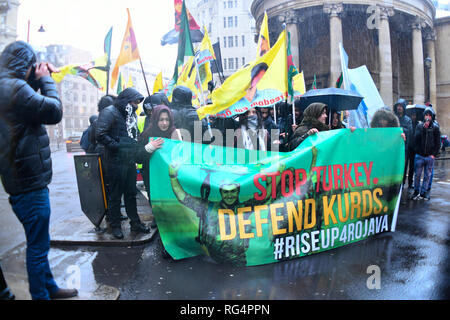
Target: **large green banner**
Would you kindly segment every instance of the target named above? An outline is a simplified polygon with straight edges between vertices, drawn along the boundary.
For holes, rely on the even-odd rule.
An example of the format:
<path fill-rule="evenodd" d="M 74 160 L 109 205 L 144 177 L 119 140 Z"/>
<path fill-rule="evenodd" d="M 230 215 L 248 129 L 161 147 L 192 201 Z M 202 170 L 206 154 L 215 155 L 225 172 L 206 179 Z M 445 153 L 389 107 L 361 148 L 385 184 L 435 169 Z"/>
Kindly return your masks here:
<path fill-rule="evenodd" d="M 401 128 L 381 128 L 377 129 L 359 129 L 352 133 L 347 129 L 321 132 L 306 139 L 296 150 L 287 153 L 265 152 L 183 142 L 166 139 L 163 148 L 153 154 L 150 161 L 151 196 L 153 211 L 165 249 L 175 260 L 205 254 L 218 262 L 244 266 L 258 265 L 293 259 L 339 247 L 362 240 L 380 233 L 395 230 L 404 166 L 404 143 L 401 137 Z"/>

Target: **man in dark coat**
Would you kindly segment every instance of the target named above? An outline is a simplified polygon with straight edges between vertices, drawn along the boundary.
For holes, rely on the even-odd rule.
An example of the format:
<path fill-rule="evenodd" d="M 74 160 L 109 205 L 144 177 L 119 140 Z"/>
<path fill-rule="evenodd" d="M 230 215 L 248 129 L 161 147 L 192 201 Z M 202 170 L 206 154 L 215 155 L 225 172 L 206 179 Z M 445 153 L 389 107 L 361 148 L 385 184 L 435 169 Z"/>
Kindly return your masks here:
<path fill-rule="evenodd" d="M 106 175 L 109 187 L 108 208 L 106 219 L 112 229 L 112 233 L 115 238 L 120 239 L 124 238 L 121 227 L 121 217 L 120 208 L 122 194 L 124 197 L 125 207 L 127 215 L 130 219 L 131 231 L 136 232 L 149 233 L 150 229 L 141 222 L 137 212 L 136 196 L 137 192 L 136 185 L 136 158 L 137 138 L 138 132 L 136 111 L 139 103 L 143 101 L 144 97 L 139 92 L 132 88 L 127 88 L 119 94 L 113 105 L 107 107 L 100 112 L 96 128 L 96 139 L 105 147 L 104 160 Z"/>
<path fill-rule="evenodd" d="M 175 124 L 176 129 L 183 129 L 188 131 L 190 135 L 191 142 L 194 142 L 194 130 L 195 122 L 199 120 L 198 114 L 192 104 L 192 91 L 188 88 L 184 86 L 178 86 L 173 90 L 171 107 L 174 116 Z M 201 133 L 195 142 L 202 143 L 202 138 Z M 200 128 L 203 126 L 199 123 Z"/>
<path fill-rule="evenodd" d="M 412 126 L 412 121 L 409 116 L 406 115 L 406 109 L 407 103 L 405 99 L 399 99 L 394 106 L 393 109 L 394 112 L 398 118 L 400 123 L 400 125 L 403 129 L 406 137 L 405 148 L 405 163 L 407 162 L 409 145 L 410 144 L 412 139 L 413 139 L 412 134 L 413 131 Z M 407 166 L 405 164 L 405 167 L 403 179 L 403 184 L 405 183 Z"/>
<path fill-rule="evenodd" d="M 59 288 L 53 278 L 48 259 L 48 254 L 50 247 L 49 225 L 50 217 L 50 206 L 48 185 L 52 178 L 52 165 L 49 139 L 44 125 L 53 125 L 60 122 L 63 114 L 61 102 L 53 80 L 50 76 L 51 72 L 58 71 L 52 65 L 43 62 L 37 65 L 34 51 L 26 42 L 18 41 L 6 46 L 0 57 L 0 117 L 3 121 L 2 132 L 7 134 L 7 147 L 0 150 L 2 160 L 1 179 L 6 192 L 10 195 L 9 200 L 13 210 L 25 229 L 27 242 L 26 261 L 30 293 L 33 299 L 51 299 L 72 297 L 77 295 L 77 290 L 73 289 L 68 290 Z"/>
<path fill-rule="evenodd" d="M 435 157 L 437 157 L 440 149 L 440 129 L 434 120 L 435 114 L 431 107 L 427 107 L 424 112 L 424 121 L 418 123 L 415 132 L 415 145 L 416 149 L 415 164 L 414 193 L 412 197 L 415 201 L 421 198 L 425 200 L 430 200 L 429 186 L 429 182 L 434 165 Z M 424 174 L 423 180 L 421 185 L 421 180 L 422 170 Z"/>

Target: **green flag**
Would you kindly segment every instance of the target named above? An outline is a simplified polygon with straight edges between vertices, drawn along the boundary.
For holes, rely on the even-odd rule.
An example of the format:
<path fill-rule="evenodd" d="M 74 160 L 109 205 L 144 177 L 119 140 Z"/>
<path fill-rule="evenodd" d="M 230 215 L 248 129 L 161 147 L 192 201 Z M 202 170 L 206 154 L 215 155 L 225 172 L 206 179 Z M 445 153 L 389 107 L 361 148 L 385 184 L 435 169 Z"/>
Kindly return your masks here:
<path fill-rule="evenodd" d="M 179 67 L 183 66 L 185 58 L 186 57 L 195 55 L 193 46 L 191 40 L 190 30 L 189 25 L 189 21 L 186 10 L 185 1 L 183 1 L 181 16 L 180 31 L 178 45 L 178 52 L 176 64 L 173 77 L 175 80 L 175 84 L 178 79 L 178 71 Z"/>
<path fill-rule="evenodd" d="M 336 89 L 337 88 L 341 88 L 343 81 L 343 74 L 341 73 L 335 84 Z"/>
<path fill-rule="evenodd" d="M 294 90 L 292 82 L 293 81 L 293 77 L 299 73 L 297 68 L 296 68 L 294 63 L 292 54 L 291 49 L 290 32 L 288 32 L 288 43 L 287 50 L 288 70 L 288 94 L 292 97 L 294 97 Z"/>
<path fill-rule="evenodd" d="M 314 79 L 311 90 L 313 90 L 317 89 L 316 75 L 314 75 Z"/>
<path fill-rule="evenodd" d="M 123 91 L 123 87 L 124 83 L 123 78 L 121 73 L 119 73 L 119 76 L 117 88 L 117 94 L 119 94 Z"/>

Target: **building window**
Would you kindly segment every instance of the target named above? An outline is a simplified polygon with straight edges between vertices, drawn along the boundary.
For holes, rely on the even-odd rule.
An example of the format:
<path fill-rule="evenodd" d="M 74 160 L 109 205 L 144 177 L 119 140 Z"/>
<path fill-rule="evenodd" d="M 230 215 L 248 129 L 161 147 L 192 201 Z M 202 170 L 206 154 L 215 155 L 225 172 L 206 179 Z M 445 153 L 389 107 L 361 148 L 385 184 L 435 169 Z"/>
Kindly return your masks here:
<path fill-rule="evenodd" d="M 223 44 L 225 45 L 223 45 L 225 49 L 227 47 L 226 42 L 226 37 L 223 37 L 223 42 L 224 40 Z"/>
<path fill-rule="evenodd" d="M 226 69 L 227 64 L 226 59 L 224 59 L 223 64 L 223 69 L 226 70 L 227 68 Z"/>
<path fill-rule="evenodd" d="M 234 19 L 235 23 L 235 27 L 239 26 L 238 25 L 238 17 L 237 16 L 233 17 L 236 19 Z"/>
<path fill-rule="evenodd" d="M 78 95 L 79 94 L 75 93 L 73 95 L 73 100 L 74 102 L 78 102 Z"/>
<path fill-rule="evenodd" d="M 238 47 L 238 36 L 235 36 L 235 46 Z"/>
<path fill-rule="evenodd" d="M 224 9 L 226 9 L 227 2 L 226 4 L 225 0 L 223 3 L 224 5 Z"/>
<path fill-rule="evenodd" d="M 226 28 L 226 20 L 227 22 L 226 17 L 222 18 L 224 19 L 224 28 Z"/>
<path fill-rule="evenodd" d="M 6 26 L 7 20 L 6 21 L 7 17 L 5 12 L 4 14 L 0 14 L 0 26 Z"/>
<path fill-rule="evenodd" d="M 212 24 L 210 22 L 208 25 L 208 33 L 212 33 L 212 30 L 211 32 L 212 28 Z"/>
<path fill-rule="evenodd" d="M 234 60 L 233 58 L 229 58 L 228 61 L 229 62 L 228 67 L 231 71 L 232 70 L 234 69 Z"/>
<path fill-rule="evenodd" d="M 236 56 L 235 60 L 235 64 L 237 70 L 238 68 L 238 59 Z"/>
<path fill-rule="evenodd" d="M 245 35 L 242 35 L 242 47 L 245 47 Z"/>
<path fill-rule="evenodd" d="M 228 17 L 228 28 L 232 28 L 233 26 L 233 17 Z"/>
<path fill-rule="evenodd" d="M 237 0 L 234 1 L 235 8 L 239 7 L 238 6 Z"/>
<path fill-rule="evenodd" d="M 233 8 L 233 1 L 228 1 L 228 8 Z"/>
<path fill-rule="evenodd" d="M 245 57 L 242 57 L 242 64 L 244 67 L 245 63 Z"/>
<path fill-rule="evenodd" d="M 86 94 L 85 96 L 83 93 L 82 98 L 82 102 L 85 103 L 87 102 Z"/>
<path fill-rule="evenodd" d="M 228 45 L 230 48 L 233 47 L 233 36 L 229 36 L 228 39 Z"/>

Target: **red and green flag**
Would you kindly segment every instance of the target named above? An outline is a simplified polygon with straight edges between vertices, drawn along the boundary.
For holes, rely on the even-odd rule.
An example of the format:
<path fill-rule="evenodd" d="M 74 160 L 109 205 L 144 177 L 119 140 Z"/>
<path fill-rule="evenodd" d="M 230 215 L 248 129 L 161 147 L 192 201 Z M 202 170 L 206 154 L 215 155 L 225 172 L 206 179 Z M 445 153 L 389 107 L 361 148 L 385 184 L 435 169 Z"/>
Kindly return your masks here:
<path fill-rule="evenodd" d="M 314 79 L 311 90 L 316 90 L 317 88 L 316 74 L 315 76 L 314 74 Z"/>
<path fill-rule="evenodd" d="M 178 51 L 176 63 L 172 80 L 170 82 L 165 90 L 166 96 L 170 97 L 175 86 L 178 80 L 180 70 L 183 66 L 185 62 L 185 57 L 191 57 L 195 56 L 195 52 L 192 44 L 190 31 L 189 24 L 189 19 L 186 10 L 185 1 L 183 1 L 182 6 L 180 18 L 181 19 L 180 26 L 180 30 L 178 42 Z"/>
<path fill-rule="evenodd" d="M 335 84 L 336 89 L 337 88 L 341 88 L 343 81 L 343 74 L 341 73 Z"/>

